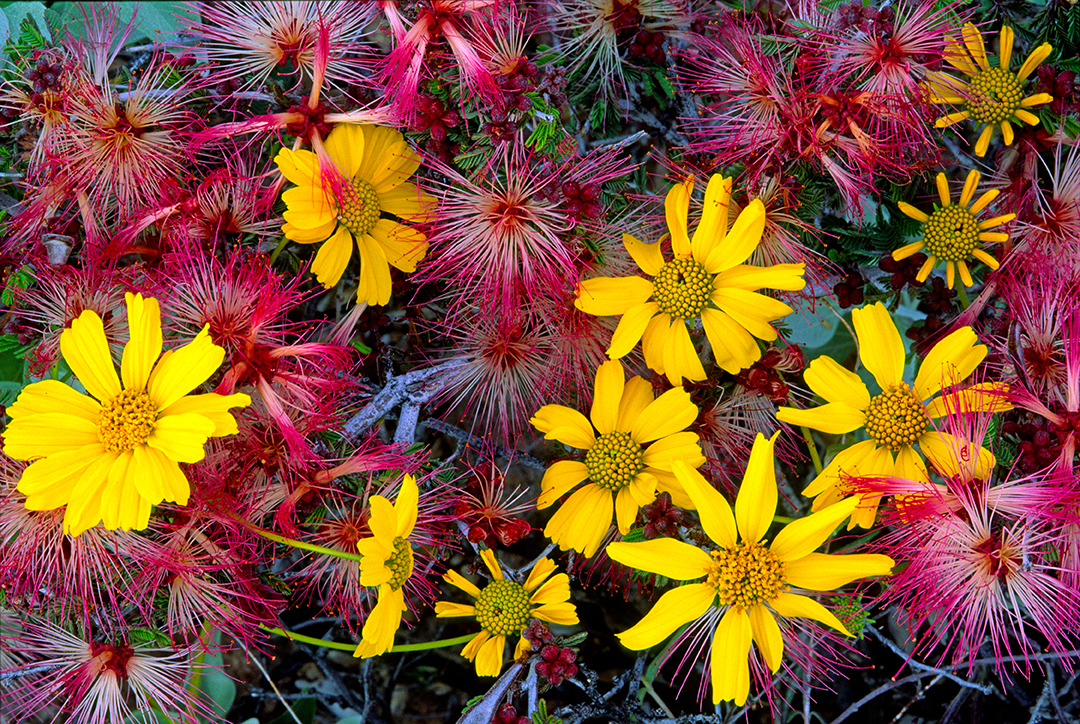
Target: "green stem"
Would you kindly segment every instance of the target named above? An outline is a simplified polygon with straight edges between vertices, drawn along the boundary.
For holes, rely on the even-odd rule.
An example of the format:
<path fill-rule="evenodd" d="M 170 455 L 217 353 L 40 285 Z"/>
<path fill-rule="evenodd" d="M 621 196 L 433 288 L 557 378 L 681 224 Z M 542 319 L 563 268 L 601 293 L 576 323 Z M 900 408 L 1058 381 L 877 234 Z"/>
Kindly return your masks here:
<path fill-rule="evenodd" d="M 249 530 L 269 540 L 296 548 L 359 562 L 363 560 L 362 556 L 358 554 L 353 554 L 281 536 L 261 528 L 235 514 L 229 514 L 233 519 L 238 521 Z"/>
<path fill-rule="evenodd" d="M 965 288 L 962 282 L 956 287 L 961 305 L 961 311 L 965 310 L 971 305 Z"/>
<path fill-rule="evenodd" d="M 267 266 L 272 267 L 283 250 L 289 241 L 288 237 L 283 235 L 281 239 L 269 258 Z"/>
<path fill-rule="evenodd" d="M 803 437 L 807 444 L 810 456 L 816 473 L 820 475 L 823 469 L 823 467 L 817 450 L 809 429 L 805 426 L 800 426 Z"/>
<path fill-rule="evenodd" d="M 327 648 L 351 652 L 356 650 L 357 645 L 328 641 L 288 631 L 278 627 L 274 628 L 264 626 L 260 627 L 267 632 L 283 636 L 299 642 Z M 412 652 L 453 646 L 466 643 L 474 638 L 476 634 L 470 634 L 457 637 L 416 644 L 400 645 L 393 646 L 388 653 Z"/>
<path fill-rule="evenodd" d="M 789 517 L 774 515 L 772 521 L 785 525 L 792 523 L 795 519 Z"/>

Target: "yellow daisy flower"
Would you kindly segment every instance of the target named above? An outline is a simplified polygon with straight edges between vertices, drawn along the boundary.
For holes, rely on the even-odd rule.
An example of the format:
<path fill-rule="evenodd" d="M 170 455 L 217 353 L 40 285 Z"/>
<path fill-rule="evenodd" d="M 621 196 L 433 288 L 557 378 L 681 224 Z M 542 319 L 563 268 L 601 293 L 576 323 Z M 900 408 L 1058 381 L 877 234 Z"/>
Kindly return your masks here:
<path fill-rule="evenodd" d="M 614 542 L 606 548 L 610 558 L 628 566 L 679 581 L 697 581 L 666 592 L 640 622 L 617 636 L 631 650 L 644 650 L 660 643 L 685 624 L 708 617 L 718 620 L 712 640 L 710 667 L 714 705 L 725 699 L 742 706 L 748 698 L 750 681 L 749 656 L 752 641 L 772 673 L 778 672 L 784 650 L 783 636 L 775 616 L 809 618 L 851 636 L 836 616 L 814 599 L 791 590 L 830 591 L 858 579 L 889 574 L 894 564 L 888 556 L 871 554 L 833 555 L 814 552 L 856 507 L 852 498 L 784 526 L 767 546 L 762 541 L 773 520 L 777 499 L 773 452 L 776 435 L 769 439 L 758 433 L 733 510 L 721 494 L 696 471 L 677 461 L 673 468 L 687 494 L 694 500 L 704 531 L 717 547 L 709 551 L 669 537 L 637 543 Z"/>
<path fill-rule="evenodd" d="M 572 625 L 579 622 L 575 607 L 570 601 L 569 577 L 564 573 L 553 575 L 555 564 L 546 557 L 536 563 L 524 584 L 506 580 L 492 550 L 483 550 L 481 556 L 493 579 L 482 590 L 451 569 L 444 576 L 445 581 L 464 591 L 476 600 L 472 606 L 440 601 L 435 605 L 436 617 L 475 617 L 483 629 L 463 648 L 462 655 L 474 662 L 478 676 L 498 676 L 502 667 L 507 635 L 522 633 L 532 618 L 563 625 Z M 522 637 L 515 648 L 514 659 L 518 658 L 529 649 L 529 641 Z"/>
<path fill-rule="evenodd" d="M 931 102 L 939 104 L 963 104 L 964 110 L 947 114 L 935 122 L 936 127 L 944 128 L 969 118 L 985 125 L 975 144 L 975 154 L 980 157 L 985 155 L 995 127 L 1000 125 L 1005 145 L 1012 145 L 1014 134 L 1011 122 L 1023 122 L 1033 126 L 1039 122 L 1038 117 L 1026 109 L 1053 101 L 1051 94 L 1041 93 L 1024 98 L 1023 85 L 1030 75 L 1052 53 L 1052 46 L 1046 42 L 1031 52 L 1015 75 L 1009 69 L 1014 43 L 1014 34 L 1011 27 L 1003 26 L 1000 31 L 1000 67 L 990 67 L 981 33 L 974 25 L 967 23 L 962 28 L 962 39 L 954 41 L 947 47 L 943 60 L 970 78 L 966 81 L 943 73 L 932 73 L 928 81 Z"/>
<path fill-rule="evenodd" d="M 835 435 L 864 430 L 869 439 L 852 445 L 837 454 L 803 492 L 808 496 L 816 496 L 812 510 L 818 511 L 848 495 L 843 477 L 878 475 L 928 481 L 927 471 L 916 445 L 926 454 L 942 458 L 959 443 L 952 435 L 932 429 L 931 422 L 960 407 L 969 411 L 1004 411 L 1012 408 L 1004 398 L 1005 386 L 1001 383 L 982 383 L 935 398 L 942 389 L 965 381 L 988 354 L 986 346 L 977 344 L 977 336 L 970 327 L 962 327 L 939 341 L 925 356 L 912 385 L 902 379 L 906 353 L 899 333 L 884 305 L 879 303 L 852 311 L 860 359 L 882 390 L 874 397 L 859 377 L 825 355 L 814 360 L 803 374 L 806 384 L 827 403 L 814 409 L 778 408 L 778 420 Z M 872 527 L 880 496 L 859 494 L 859 505 L 848 526 Z M 991 468 L 996 462 L 991 452 L 981 447 L 978 453 Z"/>
<path fill-rule="evenodd" d="M 358 248 L 360 260 L 357 301 L 375 305 L 387 304 L 392 294 L 389 265 L 411 273 L 427 251 L 426 235 L 417 230 L 386 217 L 387 212 L 407 221 L 424 221 L 434 203 L 430 197 L 406 183 L 419 167 L 420 159 L 409 147 L 401 133 L 394 129 L 375 125 L 341 124 L 326 137 L 324 158 L 310 151 L 283 148 L 275 158 L 279 171 L 297 187 L 284 191 L 282 198 L 288 208 L 284 213 L 283 234 L 292 241 L 305 244 L 323 242 L 311 266 L 319 282 L 329 289 L 340 280 L 351 258 L 354 245 Z"/>
<path fill-rule="evenodd" d="M 130 341 L 125 345 L 118 378 L 100 316 L 87 309 L 61 334 L 60 345 L 63 357 L 91 398 L 56 380 L 47 380 L 27 385 L 7 412 L 11 420 L 4 434 L 4 453 L 17 460 L 36 460 L 24 470 L 18 485 L 28 510 L 51 510 L 66 506 L 63 531 L 74 537 L 102 521 L 107 529 L 146 529 L 152 506 L 169 500 L 186 506 L 190 486 L 179 464 L 202 461 L 207 438 L 235 434 L 238 426 L 228 409 L 250 405 L 248 395 L 190 394 L 219 368 L 226 353 L 210 339 L 207 325 L 189 344 L 161 355 L 163 344 L 158 301 L 127 293 L 126 302 Z"/>
<path fill-rule="evenodd" d="M 973 281 L 966 261 L 973 256 L 995 270 L 999 267 L 999 261 L 979 247 L 979 242 L 1005 242 L 1008 238 L 1008 233 L 987 231 L 1015 219 L 1016 214 L 1006 214 L 980 221 L 977 215 L 1000 194 L 999 190 L 995 189 L 985 192 L 975 203 L 971 204 L 980 178 L 979 171 L 970 170 L 956 205 L 951 204 L 949 188 L 944 173 L 939 173 L 935 180 L 942 205 L 929 215 L 904 202 L 899 202 L 899 208 L 905 215 L 924 224 L 922 239 L 894 251 L 891 256 L 898 261 L 924 250 L 928 257 L 916 276 L 918 281 L 923 282 L 939 261 L 945 262 L 948 288 L 953 288 L 956 269 L 964 286 L 973 286 Z"/>
<path fill-rule="evenodd" d="M 575 409 L 553 404 L 540 408 L 529 422 L 548 439 L 556 440 L 571 447 L 587 451 L 584 461 L 557 461 L 546 470 L 537 507 L 545 510 L 581 482 L 587 482 L 564 502 L 548 523 L 543 533 L 563 550 L 573 549 L 591 558 L 611 526 L 613 510 L 620 533 L 628 534 L 641 506 L 651 503 L 659 491 L 668 491 L 679 507 L 692 507 L 671 471 L 672 461 L 683 460 L 695 468 L 705 463 L 696 433 L 684 430 L 697 419 L 698 410 L 682 387 L 667 391 L 654 400 L 650 382 L 635 376 L 627 382 L 621 362 L 614 360 L 603 363 L 597 370 L 590 420 Z"/>
<path fill-rule="evenodd" d="M 584 312 L 599 316 L 622 315 L 606 354 L 613 360 L 627 355 L 641 339 L 644 358 L 649 368 L 667 376 L 672 385 L 680 385 L 683 379 L 703 381 L 707 377 L 688 330 L 700 320 L 718 365 L 733 374 L 752 365 L 762 354 L 755 337 L 769 342 L 778 336 L 770 323 L 793 311 L 788 305 L 757 292 L 763 288 L 797 291 L 805 286 L 803 263 L 761 267 L 744 264 L 760 243 L 765 223 L 765 207 L 755 198 L 738 216 L 729 232 L 727 226 L 732 180 L 715 175 L 710 178 L 705 194 L 702 218 L 690 238 L 686 224 L 694 177 L 672 187 L 664 203 L 674 258 L 665 262 L 660 244 L 646 244 L 624 233 L 623 244 L 642 271 L 650 277 L 594 278 L 581 282 L 574 305 Z"/>
<path fill-rule="evenodd" d="M 390 650 L 405 610 L 404 586 L 412 574 L 414 567 L 413 554 L 409 538 L 415 525 L 418 512 L 418 487 L 413 475 L 406 475 L 393 505 L 383 496 L 373 495 L 370 499 L 371 514 L 368 523 L 372 536 L 358 541 L 357 546 L 362 559 L 360 566 L 360 585 L 378 587 L 377 603 L 367 617 L 362 632 L 362 640 L 354 653 L 355 657 L 367 658 L 383 654 Z"/>

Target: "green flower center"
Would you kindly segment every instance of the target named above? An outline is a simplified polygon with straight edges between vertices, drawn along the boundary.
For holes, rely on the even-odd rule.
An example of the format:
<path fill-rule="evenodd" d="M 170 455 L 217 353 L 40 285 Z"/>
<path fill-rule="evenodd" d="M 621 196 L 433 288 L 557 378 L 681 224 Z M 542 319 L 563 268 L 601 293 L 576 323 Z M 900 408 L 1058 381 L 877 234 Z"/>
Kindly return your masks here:
<path fill-rule="evenodd" d="M 341 189 L 337 195 L 337 201 L 339 208 L 338 219 L 354 236 L 358 236 L 369 233 L 381 216 L 381 207 L 376 193 L 372 185 L 360 179 L 353 179 L 350 185 Z"/>
<path fill-rule="evenodd" d="M 404 537 L 398 537 L 393 540 L 394 552 L 386 559 L 385 566 L 393 572 L 389 583 L 392 590 L 399 590 L 413 573 L 413 553 L 410 543 Z"/>
<path fill-rule="evenodd" d="M 706 307 L 713 291 L 712 277 L 701 264 L 691 258 L 679 258 L 665 264 L 652 280 L 653 286 L 653 295 L 661 312 L 673 318 L 686 319 L 696 319 Z"/>
<path fill-rule="evenodd" d="M 143 445 L 154 431 L 158 410 L 146 392 L 141 390 L 125 390 L 102 405 L 99 421 L 99 431 L 101 442 L 107 452 L 118 453 L 128 452 L 138 446 Z"/>
<path fill-rule="evenodd" d="M 958 205 L 951 205 L 935 211 L 924 225 L 923 238 L 926 253 L 946 262 L 955 262 L 967 259 L 978 245 L 979 220 L 965 208 Z"/>
<path fill-rule="evenodd" d="M 706 583 L 715 588 L 721 606 L 730 606 L 740 610 L 744 610 L 764 601 L 771 601 L 788 588 L 784 578 L 784 564 L 776 555 L 759 543 L 742 542 L 731 547 L 727 547 L 711 552 L 713 562 L 707 576 Z"/>
<path fill-rule="evenodd" d="M 968 82 L 972 93 L 966 104 L 968 112 L 978 121 L 988 124 L 996 124 L 1011 119 L 1019 108 L 1023 97 L 1021 85 L 1014 74 L 999 68 L 992 68 L 982 71 Z"/>
<path fill-rule="evenodd" d="M 644 467 L 642 449 L 627 433 L 615 431 L 603 434 L 595 441 L 585 458 L 589 479 L 598 486 L 616 492 L 626 487 Z"/>
<path fill-rule="evenodd" d="M 915 443 L 927 429 L 929 420 L 924 407 L 916 397 L 907 383 L 902 383 L 888 387 L 880 394 L 872 398 L 866 410 L 865 430 L 880 445 L 895 451 Z"/>
<path fill-rule="evenodd" d="M 475 602 L 475 616 L 483 629 L 494 635 L 508 635 L 521 632 L 527 625 L 530 618 L 530 602 L 528 594 L 522 585 L 508 580 L 497 580 L 490 583 L 481 591 Z"/>

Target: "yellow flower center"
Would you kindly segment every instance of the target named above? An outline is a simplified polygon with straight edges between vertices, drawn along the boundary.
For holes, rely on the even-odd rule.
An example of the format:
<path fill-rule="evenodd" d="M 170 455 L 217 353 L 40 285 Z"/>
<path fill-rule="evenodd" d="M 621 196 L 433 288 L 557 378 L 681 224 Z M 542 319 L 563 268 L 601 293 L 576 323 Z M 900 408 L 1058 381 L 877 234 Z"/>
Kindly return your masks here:
<path fill-rule="evenodd" d="M 866 410 L 866 421 L 865 426 L 867 433 L 881 445 L 895 451 L 915 443 L 928 427 L 929 419 L 922 404 L 916 397 L 907 383 L 902 382 L 898 385 L 890 386 L 878 395 L 872 398 Z"/>
<path fill-rule="evenodd" d="M 1019 108 L 1023 97 L 1021 85 L 1014 74 L 999 68 L 992 68 L 979 72 L 969 83 L 971 95 L 966 104 L 968 112 L 978 121 L 988 124 L 995 124 L 1011 119 Z"/>
<path fill-rule="evenodd" d="M 966 260 L 978 245 L 979 239 L 978 219 L 965 208 L 957 205 L 951 205 L 934 211 L 925 224 L 923 231 L 923 239 L 926 253 L 940 260 L 951 262 Z"/>
<path fill-rule="evenodd" d="M 771 601 L 788 588 L 784 578 L 784 564 L 779 558 L 760 543 L 743 542 L 711 552 L 713 561 L 705 582 L 716 589 L 720 605 L 744 610 L 764 601 Z"/>
<path fill-rule="evenodd" d="M 354 236 L 358 236 L 369 233 L 381 216 L 381 207 L 376 193 L 372 185 L 362 179 L 353 179 L 350 185 L 341 189 L 337 195 L 337 201 L 339 208 L 338 219 Z"/>
<path fill-rule="evenodd" d="M 521 632 L 527 625 L 530 617 L 530 602 L 528 594 L 522 585 L 508 580 L 498 580 L 490 583 L 481 591 L 475 602 L 475 616 L 483 629 L 494 635 L 508 635 Z"/>
<path fill-rule="evenodd" d="M 679 258 L 665 264 L 652 280 L 653 286 L 653 295 L 661 312 L 673 318 L 692 319 L 699 317 L 709 301 L 713 291 L 712 277 L 701 264 L 691 258 Z"/>
<path fill-rule="evenodd" d="M 154 431 L 158 410 L 146 392 L 141 390 L 125 390 L 102 405 L 99 421 L 99 431 L 101 442 L 107 452 L 120 453 L 127 452 L 138 446 L 143 445 Z"/>
<path fill-rule="evenodd" d="M 394 552 L 386 559 L 385 566 L 393 572 L 389 583 L 392 590 L 399 590 L 413 573 L 413 553 L 410 543 L 404 537 L 398 537 L 393 540 Z"/>
<path fill-rule="evenodd" d="M 598 486 L 616 492 L 626 487 L 644 467 L 641 446 L 634 441 L 628 433 L 615 431 L 603 434 L 595 441 L 585 458 L 589 479 Z"/>

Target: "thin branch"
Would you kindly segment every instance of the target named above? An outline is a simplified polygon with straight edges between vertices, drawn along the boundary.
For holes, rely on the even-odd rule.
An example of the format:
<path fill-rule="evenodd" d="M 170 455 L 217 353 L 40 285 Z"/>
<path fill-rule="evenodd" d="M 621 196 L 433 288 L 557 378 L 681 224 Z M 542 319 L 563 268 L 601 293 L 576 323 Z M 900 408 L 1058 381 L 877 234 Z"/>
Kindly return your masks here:
<path fill-rule="evenodd" d="M 906 664 L 917 670 L 942 676 L 964 687 L 974 689 L 985 695 L 993 694 L 993 687 L 988 685 L 982 685 L 974 683 L 953 674 L 946 670 L 938 668 L 919 662 L 889 639 L 883 635 L 868 621 L 863 627 L 877 640 L 899 656 L 904 659 Z"/>

